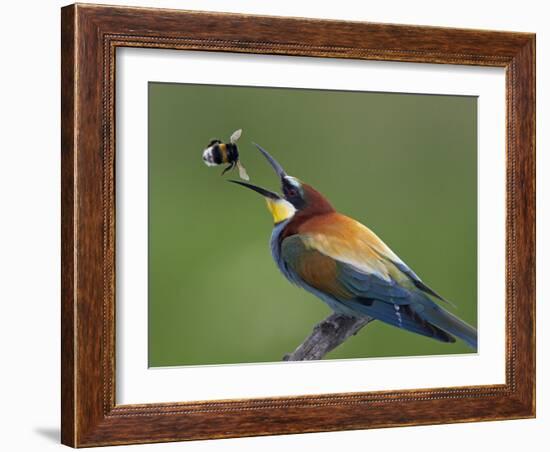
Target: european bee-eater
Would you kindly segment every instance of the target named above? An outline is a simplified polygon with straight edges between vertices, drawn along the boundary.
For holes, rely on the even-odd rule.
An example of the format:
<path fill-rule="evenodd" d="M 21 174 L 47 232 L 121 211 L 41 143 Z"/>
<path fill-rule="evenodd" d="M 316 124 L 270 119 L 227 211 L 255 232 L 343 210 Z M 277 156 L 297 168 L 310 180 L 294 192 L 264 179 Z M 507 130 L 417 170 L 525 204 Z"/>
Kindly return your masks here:
<path fill-rule="evenodd" d="M 473 349 L 477 349 L 477 330 L 440 306 L 445 300 L 421 281 L 419 277 L 371 230 L 357 221 L 336 211 L 327 199 L 312 187 L 296 178 L 288 175 L 280 164 L 262 147 L 256 145 L 277 173 L 282 185 L 282 196 L 260 187 L 240 181 L 231 181 L 255 191 L 265 197 L 267 206 L 273 217 L 274 225 L 271 237 L 271 251 L 274 259 L 284 276 L 291 282 L 307 290 L 329 305 L 335 312 L 357 317 L 366 315 L 400 328 L 445 342 L 455 342 L 455 336 L 463 340 Z"/>

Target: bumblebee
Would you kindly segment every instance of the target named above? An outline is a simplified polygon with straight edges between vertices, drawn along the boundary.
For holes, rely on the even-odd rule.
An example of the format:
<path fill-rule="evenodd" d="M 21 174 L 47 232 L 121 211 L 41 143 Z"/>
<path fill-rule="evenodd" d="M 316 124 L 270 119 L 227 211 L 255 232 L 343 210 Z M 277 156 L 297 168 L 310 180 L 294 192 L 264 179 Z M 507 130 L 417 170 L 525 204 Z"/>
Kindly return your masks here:
<path fill-rule="evenodd" d="M 238 149 L 236 143 L 240 137 L 242 132 L 242 129 L 237 130 L 231 135 L 229 143 L 224 143 L 218 139 L 212 140 L 204 151 L 202 156 L 203 160 L 207 166 L 216 166 L 224 164 L 228 164 L 228 166 L 223 170 L 222 175 L 236 166 L 238 168 L 241 179 L 249 181 L 249 177 L 244 167 L 240 161 Z"/>

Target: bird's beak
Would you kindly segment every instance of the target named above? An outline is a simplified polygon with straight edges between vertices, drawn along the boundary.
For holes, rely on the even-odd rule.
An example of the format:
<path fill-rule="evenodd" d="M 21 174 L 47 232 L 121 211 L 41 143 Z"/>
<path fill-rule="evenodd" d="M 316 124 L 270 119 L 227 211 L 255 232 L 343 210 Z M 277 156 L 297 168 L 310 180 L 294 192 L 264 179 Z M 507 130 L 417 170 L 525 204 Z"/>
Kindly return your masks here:
<path fill-rule="evenodd" d="M 260 194 L 266 198 L 266 199 L 277 200 L 281 199 L 281 196 L 276 193 L 270 191 L 252 184 L 236 180 L 230 180 L 228 181 L 242 186 L 243 186 L 252 190 Z"/>
<path fill-rule="evenodd" d="M 271 165 L 281 180 L 285 177 L 287 176 L 287 174 L 282 167 L 267 151 L 257 144 L 253 143 L 264 156 L 268 161 Z"/>
<path fill-rule="evenodd" d="M 278 194 L 257 186 L 247 183 L 235 180 L 231 180 L 229 181 L 248 188 L 262 195 L 266 200 L 267 206 L 273 217 L 274 223 L 277 224 L 292 218 L 296 211 L 295 206 Z M 269 162 L 283 183 L 283 179 L 288 176 L 282 167 L 269 153 L 256 143 L 253 143 Z"/>
<path fill-rule="evenodd" d="M 293 205 L 276 193 L 270 191 L 252 184 L 235 180 L 230 180 L 228 181 L 250 189 L 264 196 L 268 209 L 272 215 L 274 223 L 277 224 L 290 219 L 295 214 L 296 210 Z"/>

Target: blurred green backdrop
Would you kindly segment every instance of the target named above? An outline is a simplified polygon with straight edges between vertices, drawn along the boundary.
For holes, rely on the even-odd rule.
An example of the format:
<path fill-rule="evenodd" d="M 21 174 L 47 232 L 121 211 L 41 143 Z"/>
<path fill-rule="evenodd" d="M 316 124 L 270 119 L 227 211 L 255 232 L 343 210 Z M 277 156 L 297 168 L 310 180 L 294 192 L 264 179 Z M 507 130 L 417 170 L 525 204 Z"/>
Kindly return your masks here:
<path fill-rule="evenodd" d="M 235 129 L 244 129 L 239 144 L 241 159 L 254 183 L 279 191 L 277 180 L 269 165 L 250 143 L 254 140 L 272 153 L 289 173 L 311 184 L 326 196 L 339 211 L 357 219 L 375 231 L 429 286 L 457 305 L 456 314 L 474 326 L 477 320 L 477 98 L 471 97 L 153 83 L 149 86 L 149 366 L 165 366 L 280 361 L 284 354 L 293 350 L 311 331 L 312 326 L 330 313 L 324 303 L 286 281 L 272 260 L 269 248 L 272 220 L 261 197 L 229 183 L 220 174 L 224 167 L 206 168 L 200 156 L 211 138 L 226 140 Z M 445 344 L 375 321 L 331 353 L 326 358 L 356 358 L 467 353 L 471 351 L 464 343 Z"/>

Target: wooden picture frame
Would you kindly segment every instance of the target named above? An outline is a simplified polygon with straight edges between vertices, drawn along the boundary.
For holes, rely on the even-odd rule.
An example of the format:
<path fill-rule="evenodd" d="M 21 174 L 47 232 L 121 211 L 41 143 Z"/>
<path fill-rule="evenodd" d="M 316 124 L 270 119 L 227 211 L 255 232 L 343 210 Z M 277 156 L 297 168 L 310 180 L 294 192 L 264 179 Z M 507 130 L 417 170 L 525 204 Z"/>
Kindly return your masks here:
<path fill-rule="evenodd" d="M 62 418 L 61 443 L 77 447 L 359 429 L 395 426 L 526 418 L 535 417 L 535 38 L 534 34 L 229 14 L 75 4 L 62 8 L 62 343 L 61 352 Z M 139 405 L 119 405 L 115 404 L 115 111 L 115 50 L 119 47 L 135 47 L 304 56 L 501 67 L 506 69 L 506 384 L 497 385 L 351 393 L 200 402 L 180 402 Z"/>

